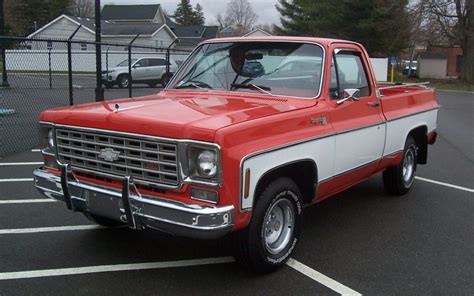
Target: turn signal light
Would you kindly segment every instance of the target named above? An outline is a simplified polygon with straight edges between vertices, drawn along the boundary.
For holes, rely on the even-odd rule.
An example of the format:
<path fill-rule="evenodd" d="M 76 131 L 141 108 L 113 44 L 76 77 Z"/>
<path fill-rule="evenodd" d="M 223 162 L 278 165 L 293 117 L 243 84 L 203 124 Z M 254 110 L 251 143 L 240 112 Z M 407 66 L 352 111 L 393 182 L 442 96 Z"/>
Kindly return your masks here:
<path fill-rule="evenodd" d="M 205 190 L 201 189 L 193 188 L 191 191 L 191 198 L 193 199 L 216 204 L 219 202 L 218 193 L 214 191 Z"/>

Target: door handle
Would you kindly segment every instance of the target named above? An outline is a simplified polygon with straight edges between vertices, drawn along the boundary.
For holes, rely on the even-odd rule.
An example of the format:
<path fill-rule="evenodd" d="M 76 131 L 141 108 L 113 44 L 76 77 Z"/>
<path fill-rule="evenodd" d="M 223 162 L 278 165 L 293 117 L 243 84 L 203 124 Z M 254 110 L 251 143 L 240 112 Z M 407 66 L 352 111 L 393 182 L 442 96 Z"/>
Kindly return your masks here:
<path fill-rule="evenodd" d="M 368 102 L 367 105 L 373 107 L 378 107 L 380 105 L 379 101 L 371 101 L 373 102 Z"/>

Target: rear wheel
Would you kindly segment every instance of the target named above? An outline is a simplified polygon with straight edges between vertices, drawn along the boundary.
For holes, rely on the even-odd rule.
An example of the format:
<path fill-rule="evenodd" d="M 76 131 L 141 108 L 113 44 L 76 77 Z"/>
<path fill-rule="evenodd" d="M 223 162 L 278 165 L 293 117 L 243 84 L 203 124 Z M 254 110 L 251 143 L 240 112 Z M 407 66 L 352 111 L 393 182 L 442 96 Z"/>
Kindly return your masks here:
<path fill-rule="evenodd" d="M 131 80 L 128 74 L 121 74 L 117 79 L 117 83 L 120 89 L 121 88 L 127 88 L 131 82 Z"/>
<path fill-rule="evenodd" d="M 383 172 L 383 180 L 384 186 L 387 192 L 393 195 L 403 195 L 407 193 L 411 188 L 413 184 L 415 176 L 417 164 L 417 148 L 416 143 L 412 136 L 408 136 L 405 145 L 403 154 L 403 158 L 399 165 L 389 168 Z"/>
<path fill-rule="evenodd" d="M 161 85 L 164 87 L 166 87 L 170 80 L 172 76 L 172 74 L 170 73 L 167 73 L 163 74 L 163 75 L 161 79 Z"/>
<path fill-rule="evenodd" d="M 250 223 L 246 229 L 236 232 L 233 237 L 234 255 L 237 261 L 242 265 L 247 268 L 257 272 L 270 272 L 285 264 L 289 258 L 298 240 L 302 222 L 302 209 L 301 194 L 296 184 L 290 178 L 279 178 L 268 185 L 256 202 Z"/>

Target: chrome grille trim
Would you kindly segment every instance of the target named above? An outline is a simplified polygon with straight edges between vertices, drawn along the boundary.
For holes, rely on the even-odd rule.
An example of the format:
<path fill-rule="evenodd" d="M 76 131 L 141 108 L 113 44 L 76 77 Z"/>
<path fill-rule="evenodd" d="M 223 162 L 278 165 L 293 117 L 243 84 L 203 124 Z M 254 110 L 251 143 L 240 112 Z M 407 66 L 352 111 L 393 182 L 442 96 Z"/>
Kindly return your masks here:
<path fill-rule="evenodd" d="M 178 145 L 173 141 L 169 141 L 159 140 L 129 136 L 115 135 L 111 132 L 105 131 L 86 131 L 74 129 L 62 128 L 57 128 L 55 133 L 58 159 L 61 163 L 67 163 L 71 165 L 73 169 L 77 168 L 120 176 L 130 176 L 137 180 L 151 184 L 169 186 L 178 186 L 180 181 L 178 170 Z M 120 152 L 116 161 L 107 161 L 98 157 L 101 151 L 106 148 L 111 148 L 116 152 Z"/>

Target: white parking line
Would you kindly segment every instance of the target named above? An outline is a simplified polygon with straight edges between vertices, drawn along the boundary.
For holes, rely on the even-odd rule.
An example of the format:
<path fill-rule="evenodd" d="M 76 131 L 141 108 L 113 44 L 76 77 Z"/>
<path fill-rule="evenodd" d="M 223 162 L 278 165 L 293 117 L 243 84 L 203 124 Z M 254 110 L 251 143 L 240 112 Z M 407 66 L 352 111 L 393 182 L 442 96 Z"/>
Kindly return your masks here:
<path fill-rule="evenodd" d="M 44 203 L 57 202 L 57 200 L 49 199 L 18 199 L 16 200 L 0 200 L 0 204 L 17 204 L 34 203 Z"/>
<path fill-rule="evenodd" d="M 41 149 L 32 149 L 31 152 L 41 152 Z"/>
<path fill-rule="evenodd" d="M 30 228 L 8 229 L 0 229 L 0 235 L 13 234 L 23 234 L 40 233 L 51 232 L 72 231 L 91 230 L 102 229 L 106 229 L 108 228 L 102 226 L 96 225 L 78 225 L 74 226 L 69 226 L 47 227 Z"/>
<path fill-rule="evenodd" d="M 26 271 L 0 273 L 0 280 L 7 280 L 46 277 L 72 275 L 106 272 L 129 271 L 135 270 L 158 269 L 184 267 L 208 265 L 229 263 L 235 260 L 231 257 L 218 257 L 216 258 L 212 258 L 196 259 L 176 261 L 154 262 L 143 263 L 123 264 L 108 265 L 92 266 L 56 269 L 50 269 Z"/>
<path fill-rule="evenodd" d="M 9 163 L 0 163 L 0 167 L 3 166 L 19 166 L 36 165 L 40 165 L 44 163 L 45 162 L 11 162 Z"/>
<path fill-rule="evenodd" d="M 0 183 L 17 182 L 32 182 L 33 180 L 33 178 L 11 178 L 9 179 L 0 179 Z"/>
<path fill-rule="evenodd" d="M 332 290 L 342 295 L 363 295 L 357 292 L 338 282 L 311 268 L 292 258 L 290 258 L 285 264 L 297 271 Z"/>
<path fill-rule="evenodd" d="M 416 176 L 415 179 L 422 181 L 431 183 L 435 184 L 452 188 L 469 192 L 474 193 L 474 189 L 469 188 L 451 184 L 434 180 L 429 179 L 421 177 Z"/>

